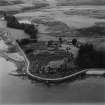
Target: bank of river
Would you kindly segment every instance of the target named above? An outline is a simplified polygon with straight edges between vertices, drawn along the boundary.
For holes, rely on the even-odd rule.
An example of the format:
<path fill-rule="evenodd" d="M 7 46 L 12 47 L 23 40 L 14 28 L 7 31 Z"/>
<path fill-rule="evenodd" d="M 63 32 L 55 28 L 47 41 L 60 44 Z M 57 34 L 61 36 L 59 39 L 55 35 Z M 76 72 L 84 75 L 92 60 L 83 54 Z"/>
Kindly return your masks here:
<path fill-rule="evenodd" d="M 105 102 L 105 96 L 104 92 L 105 88 L 105 78 L 93 77 L 81 80 L 78 80 L 74 82 L 70 83 L 63 83 L 58 85 L 52 86 L 49 87 L 45 85 L 46 84 L 32 82 L 32 81 L 26 78 L 26 79 L 21 77 L 17 77 L 9 75 L 10 72 L 16 70 L 16 67 L 11 63 L 6 61 L 4 58 L 0 57 L 0 104 L 13 104 L 38 103 L 47 103 L 45 102 L 52 103 L 56 103 L 81 102 Z"/>

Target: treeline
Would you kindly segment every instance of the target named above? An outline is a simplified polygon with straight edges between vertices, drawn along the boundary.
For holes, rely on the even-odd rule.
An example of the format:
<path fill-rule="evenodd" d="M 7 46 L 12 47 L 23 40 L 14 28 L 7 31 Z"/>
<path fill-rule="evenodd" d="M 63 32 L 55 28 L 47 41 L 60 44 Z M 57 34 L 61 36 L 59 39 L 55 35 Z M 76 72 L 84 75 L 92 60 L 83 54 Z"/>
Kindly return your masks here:
<path fill-rule="evenodd" d="M 80 35 L 85 36 L 99 36 L 97 35 L 101 36 L 105 35 L 105 26 L 103 26 L 95 25 L 90 27 L 79 29 L 77 29 L 77 31 Z"/>
<path fill-rule="evenodd" d="M 10 14 L 10 16 L 4 15 L 5 20 L 7 20 L 7 27 L 16 28 L 16 29 L 20 29 L 24 30 L 24 32 L 28 34 L 30 37 L 30 38 L 34 39 L 38 39 L 37 38 L 38 29 L 32 24 L 20 23 L 19 23 L 17 19 L 16 20 L 15 16 L 11 16 Z"/>
<path fill-rule="evenodd" d="M 79 67 L 83 69 L 84 68 L 105 68 L 105 52 L 104 51 L 100 51 L 95 49 L 92 44 L 84 44 L 86 45 L 81 45 L 79 51 L 78 55 L 76 59 L 76 63 Z"/>

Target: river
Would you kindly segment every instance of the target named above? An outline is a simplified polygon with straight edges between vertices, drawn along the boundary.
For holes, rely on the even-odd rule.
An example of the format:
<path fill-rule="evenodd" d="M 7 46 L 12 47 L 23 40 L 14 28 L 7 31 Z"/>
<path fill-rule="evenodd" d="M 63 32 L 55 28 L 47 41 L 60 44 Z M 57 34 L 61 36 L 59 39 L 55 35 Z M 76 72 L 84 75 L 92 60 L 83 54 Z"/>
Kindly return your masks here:
<path fill-rule="evenodd" d="M 45 85 L 45 84 L 32 81 L 27 78 L 11 76 L 9 73 L 16 70 L 16 68 L 14 64 L 10 62 L 5 60 L 4 58 L 0 57 L 0 104 L 21 104 L 45 103 L 66 103 L 81 102 L 79 103 L 85 102 L 83 103 L 92 102 L 105 102 L 105 92 L 104 94 L 105 88 L 105 78 L 96 77 L 92 77 L 80 80 L 77 80 L 73 82 L 64 83 L 56 85 L 50 86 Z"/>

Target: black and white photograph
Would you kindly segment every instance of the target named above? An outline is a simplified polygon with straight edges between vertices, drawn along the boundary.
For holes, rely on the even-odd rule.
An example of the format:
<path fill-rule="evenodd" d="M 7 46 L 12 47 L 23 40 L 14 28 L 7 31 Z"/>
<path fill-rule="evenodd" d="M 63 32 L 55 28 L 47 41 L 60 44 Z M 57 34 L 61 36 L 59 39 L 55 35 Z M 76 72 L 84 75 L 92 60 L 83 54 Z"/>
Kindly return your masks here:
<path fill-rule="evenodd" d="M 0 105 L 67 105 L 105 105 L 105 0 L 0 0 Z"/>

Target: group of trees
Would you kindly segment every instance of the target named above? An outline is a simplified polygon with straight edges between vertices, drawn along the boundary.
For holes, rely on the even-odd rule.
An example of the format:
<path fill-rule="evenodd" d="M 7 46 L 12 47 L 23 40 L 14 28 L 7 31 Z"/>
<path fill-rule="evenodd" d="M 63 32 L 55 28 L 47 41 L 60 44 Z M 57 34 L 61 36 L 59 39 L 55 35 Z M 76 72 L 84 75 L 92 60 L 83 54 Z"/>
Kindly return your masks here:
<path fill-rule="evenodd" d="M 95 49 L 92 44 L 84 44 L 86 45 L 81 45 L 79 51 L 78 55 L 76 59 L 76 64 L 81 68 L 105 68 L 105 52 L 104 51 L 100 51 Z"/>
<path fill-rule="evenodd" d="M 38 28 L 37 30 L 36 28 L 33 24 L 19 23 L 17 19 L 16 20 L 15 16 L 7 15 L 5 13 L 4 17 L 6 21 L 7 19 L 7 26 L 13 28 L 20 29 L 24 30 L 25 33 L 29 34 L 30 38 L 35 39 L 37 39 Z"/>

